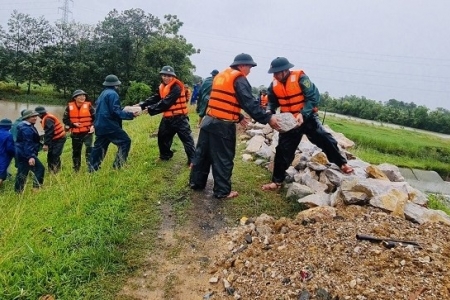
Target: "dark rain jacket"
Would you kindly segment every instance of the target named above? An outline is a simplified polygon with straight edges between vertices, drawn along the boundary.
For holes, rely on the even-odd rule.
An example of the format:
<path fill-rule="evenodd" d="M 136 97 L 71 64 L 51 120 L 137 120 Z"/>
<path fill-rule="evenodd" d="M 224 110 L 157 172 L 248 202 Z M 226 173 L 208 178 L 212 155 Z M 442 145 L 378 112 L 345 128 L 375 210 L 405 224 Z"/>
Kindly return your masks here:
<path fill-rule="evenodd" d="M 113 133 L 122 128 L 122 120 L 133 120 L 134 116 L 132 112 L 127 112 L 123 111 L 121 105 L 118 93 L 115 91 L 114 87 L 106 87 L 99 96 L 96 101 L 96 115 L 94 123 L 95 131 L 96 135 L 102 135 L 109 134 Z"/>
<path fill-rule="evenodd" d="M 197 104 L 196 111 L 199 116 L 200 117 L 204 117 L 206 113 L 206 110 L 211 92 L 212 89 L 213 77 L 207 77 L 203 82 L 199 90 Z"/>
<path fill-rule="evenodd" d="M 16 156 L 18 160 L 23 161 L 27 161 L 31 158 L 37 158 L 40 147 L 40 137 L 38 132 L 34 125 L 27 121 L 22 121 L 17 127 L 17 139 L 15 144 L 16 148 Z"/>
<path fill-rule="evenodd" d="M 9 128 L 4 127 L 0 127 L 0 174 L 1 174 L 6 171 L 11 161 L 15 154 L 15 147 L 13 137 L 9 130 Z"/>

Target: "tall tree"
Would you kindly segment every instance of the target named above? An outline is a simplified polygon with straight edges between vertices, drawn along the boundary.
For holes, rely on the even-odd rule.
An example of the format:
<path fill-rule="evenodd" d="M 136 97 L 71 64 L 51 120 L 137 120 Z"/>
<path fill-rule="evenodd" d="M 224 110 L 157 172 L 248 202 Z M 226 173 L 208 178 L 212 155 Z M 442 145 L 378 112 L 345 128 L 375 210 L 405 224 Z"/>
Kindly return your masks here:
<path fill-rule="evenodd" d="M 136 79 L 136 71 L 139 67 L 139 61 L 142 54 L 143 47 L 148 43 L 150 38 L 158 33 L 160 23 L 159 19 L 151 15 L 146 15 L 144 11 L 140 9 L 129 9 L 120 14 L 116 10 L 111 11 L 103 21 L 99 23 L 96 29 L 97 39 L 101 48 L 99 52 L 102 53 L 102 66 L 106 73 L 113 73 L 118 75 L 125 82 Z"/>
<path fill-rule="evenodd" d="M 6 39 L 6 34 L 1 26 L 0 27 L 0 66 L 2 66 L 0 69 L 0 80 L 5 80 L 8 74 L 8 65 L 10 64 L 10 60 L 8 58 L 8 50 L 5 45 Z"/>
<path fill-rule="evenodd" d="M 27 34 L 31 26 L 31 17 L 26 14 L 20 13 L 16 10 L 14 10 L 11 17 L 8 21 L 8 33 L 6 34 L 5 45 L 9 53 L 9 60 L 11 63 L 8 67 L 10 68 L 9 72 L 11 75 L 17 86 L 21 83 L 25 81 L 26 77 L 25 71 L 22 67 L 26 59 L 28 47 L 27 44 Z"/>
<path fill-rule="evenodd" d="M 42 17 L 35 19 L 26 14 L 20 13 L 14 10 L 8 22 L 8 33 L 6 36 L 6 47 L 11 55 L 12 67 L 11 74 L 17 85 L 23 82 L 27 82 L 28 86 L 27 92 L 29 95 L 32 81 L 38 81 L 42 79 L 41 69 L 36 66 L 38 57 L 43 47 L 51 41 L 51 27 L 47 20 Z"/>
<path fill-rule="evenodd" d="M 29 31 L 27 38 L 28 53 L 26 63 L 24 64 L 24 68 L 26 73 L 27 83 L 27 94 L 30 94 L 31 84 L 33 82 L 39 82 L 45 78 L 42 71 L 42 63 L 46 64 L 41 59 L 41 66 L 36 65 L 38 64 L 41 52 L 46 45 L 51 42 L 52 34 L 52 28 L 48 21 L 42 16 L 36 19 L 32 18 L 31 21 Z"/>

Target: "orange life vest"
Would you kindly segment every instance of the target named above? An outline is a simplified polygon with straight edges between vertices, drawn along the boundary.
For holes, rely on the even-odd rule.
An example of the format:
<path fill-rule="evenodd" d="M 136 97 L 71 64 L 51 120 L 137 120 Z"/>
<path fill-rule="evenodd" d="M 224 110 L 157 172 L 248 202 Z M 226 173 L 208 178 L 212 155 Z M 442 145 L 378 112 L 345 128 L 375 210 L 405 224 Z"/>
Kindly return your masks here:
<path fill-rule="evenodd" d="M 91 102 L 86 102 L 82 103 L 81 107 L 77 106 L 75 101 L 68 103 L 70 121 L 73 123 L 80 123 L 80 127 L 70 128 L 71 133 L 85 133 L 90 131 L 90 128 L 93 124 L 92 116 L 90 111 L 91 107 Z"/>
<path fill-rule="evenodd" d="M 186 87 L 185 88 L 186 101 L 188 102 L 190 100 L 191 96 L 191 92 L 190 88 Z"/>
<path fill-rule="evenodd" d="M 166 97 L 170 92 L 171 88 L 174 84 L 178 84 L 181 88 L 181 92 L 180 96 L 172 106 L 167 110 L 163 112 L 163 117 L 172 117 L 178 115 L 187 115 L 188 112 L 186 102 L 186 97 L 184 85 L 181 81 L 175 78 L 173 78 L 173 79 L 169 84 L 165 85 L 162 82 L 159 87 L 159 92 L 160 96 L 162 99 Z"/>
<path fill-rule="evenodd" d="M 282 113 L 291 112 L 296 118 L 304 106 L 304 97 L 299 81 L 300 77 L 305 73 L 301 70 L 296 71 L 291 71 L 289 76 L 284 84 L 275 79 L 273 80 L 272 87 L 273 92 L 278 99 L 280 106 L 280 112 Z"/>
<path fill-rule="evenodd" d="M 261 95 L 260 100 L 260 106 L 264 108 L 266 108 L 268 104 L 268 96 L 267 94 L 265 95 Z"/>
<path fill-rule="evenodd" d="M 209 100 L 207 110 L 207 115 L 220 119 L 234 122 L 238 122 L 241 108 L 235 95 L 234 82 L 240 76 L 245 76 L 242 72 L 228 67 L 226 70 L 216 75 L 213 80 L 212 89 Z"/>
<path fill-rule="evenodd" d="M 64 128 L 59 120 L 53 115 L 49 113 L 45 113 L 47 114 L 42 118 L 41 123 L 42 128 L 45 128 L 45 122 L 48 117 L 54 121 L 54 134 L 52 138 L 52 140 L 60 139 L 61 138 L 65 136 L 65 133 Z"/>

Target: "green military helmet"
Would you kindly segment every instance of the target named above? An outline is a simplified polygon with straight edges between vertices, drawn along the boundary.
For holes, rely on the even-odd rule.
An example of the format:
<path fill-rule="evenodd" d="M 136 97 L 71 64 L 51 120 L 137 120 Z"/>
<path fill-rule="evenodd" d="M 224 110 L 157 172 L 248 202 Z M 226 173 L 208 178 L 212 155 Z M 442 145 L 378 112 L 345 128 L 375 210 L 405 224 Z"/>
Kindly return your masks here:
<path fill-rule="evenodd" d="M 170 75 L 176 77 L 176 75 L 174 71 L 174 68 L 170 66 L 163 66 L 160 72 L 158 73 L 161 74 Z"/>
<path fill-rule="evenodd" d="M 103 86 L 117 86 L 121 84 L 121 83 L 116 75 L 110 74 L 105 77 L 105 81 L 103 82 Z"/>
<path fill-rule="evenodd" d="M 75 90 L 72 95 L 72 99 L 74 99 L 76 97 L 80 95 L 86 95 L 87 97 L 87 93 L 80 89 L 76 90 Z"/>
<path fill-rule="evenodd" d="M 41 106 L 37 106 L 35 109 L 35 112 L 39 114 L 40 115 L 42 115 L 48 112 L 47 111 L 45 108 L 46 107 Z"/>
<path fill-rule="evenodd" d="M 268 73 L 274 73 L 283 71 L 291 68 L 295 66 L 289 62 L 287 58 L 283 57 L 276 57 L 271 63 L 270 68 L 268 71 Z"/>
<path fill-rule="evenodd" d="M 241 65 L 251 65 L 252 67 L 257 66 L 257 63 L 253 61 L 253 59 L 249 54 L 241 53 L 236 56 L 230 67 Z"/>

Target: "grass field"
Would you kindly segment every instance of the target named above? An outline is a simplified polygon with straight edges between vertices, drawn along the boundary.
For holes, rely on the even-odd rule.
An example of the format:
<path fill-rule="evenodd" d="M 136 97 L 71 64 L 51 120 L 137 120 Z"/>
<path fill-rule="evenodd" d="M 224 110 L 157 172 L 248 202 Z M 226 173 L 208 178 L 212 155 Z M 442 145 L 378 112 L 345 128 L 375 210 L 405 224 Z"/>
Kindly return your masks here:
<path fill-rule="evenodd" d="M 327 116 L 326 122 L 334 131 L 343 133 L 347 137 L 356 143 L 356 148 L 350 151 L 363 160 L 376 164 L 387 162 L 402 167 L 416 168 L 426 170 L 433 170 L 439 173 L 441 177 L 446 178 L 450 176 L 450 139 L 446 139 L 433 135 L 409 130 L 392 128 L 387 126 L 379 126 L 335 117 Z"/>
<path fill-rule="evenodd" d="M 154 251 L 156 234 L 161 221 L 160 203 L 169 202 L 175 209 L 178 221 L 182 222 L 184 213 L 190 206 L 189 198 L 191 192 L 187 185 L 189 174 L 182 145 L 178 138 L 174 139 L 175 156 L 170 162 L 154 162 L 158 157 L 157 140 L 150 134 L 157 130 L 160 118 L 143 115 L 132 121 L 125 122 L 125 128 L 132 139 L 132 147 L 127 166 L 119 171 L 112 170 L 112 162 L 116 148 L 111 146 L 100 171 L 89 175 L 84 165 L 81 172 L 74 174 L 71 168 L 71 146 L 68 138 L 62 158 L 64 170 L 56 175 L 46 175 L 43 189 L 36 193 L 32 192 L 29 183 L 23 196 L 13 193 L 13 182 L 7 181 L 0 192 L 0 210 L 3 216 L 0 220 L 0 299 L 35 299 L 47 295 L 53 295 L 58 299 L 113 299 L 130 272 L 134 271 L 142 261 L 144 253 Z M 343 133 L 358 144 L 353 152 L 362 159 L 374 163 L 387 162 L 403 166 L 437 170 L 448 173 L 448 141 L 429 136 L 360 124 L 349 121 L 329 118 L 326 123 L 334 130 Z M 233 188 L 240 192 L 240 196 L 225 204 L 226 215 L 233 224 L 242 216 L 255 216 L 266 213 L 275 217 L 292 217 L 301 209 L 298 204 L 286 201 L 278 193 L 264 193 L 259 190 L 260 185 L 270 180 L 270 174 L 259 166 L 241 161 L 238 150 L 233 177 Z M 197 116 L 191 112 L 191 124 L 197 124 Z M 433 205 L 441 205 L 440 198 L 436 197 Z M 42 152 L 39 156 L 45 165 L 45 157 Z M 241 143 L 239 150 L 245 148 Z"/>

